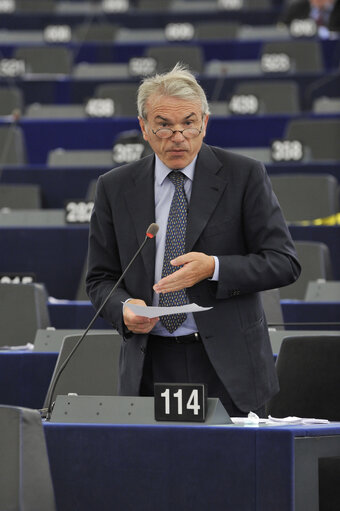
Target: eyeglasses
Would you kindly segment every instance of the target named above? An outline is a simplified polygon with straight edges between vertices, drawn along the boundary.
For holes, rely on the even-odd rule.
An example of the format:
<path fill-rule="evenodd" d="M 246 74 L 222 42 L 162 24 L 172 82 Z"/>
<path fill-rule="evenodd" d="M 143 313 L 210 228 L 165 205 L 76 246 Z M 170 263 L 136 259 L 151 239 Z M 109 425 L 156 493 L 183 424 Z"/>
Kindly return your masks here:
<path fill-rule="evenodd" d="M 182 134 L 184 138 L 191 139 L 195 138 L 201 134 L 203 126 L 203 122 L 201 128 L 202 129 L 194 128 L 186 128 L 182 130 L 173 130 L 170 128 L 159 128 L 157 131 L 151 130 L 153 134 L 155 134 L 158 138 L 162 139 L 166 139 L 172 137 L 174 134 L 178 132 Z"/>

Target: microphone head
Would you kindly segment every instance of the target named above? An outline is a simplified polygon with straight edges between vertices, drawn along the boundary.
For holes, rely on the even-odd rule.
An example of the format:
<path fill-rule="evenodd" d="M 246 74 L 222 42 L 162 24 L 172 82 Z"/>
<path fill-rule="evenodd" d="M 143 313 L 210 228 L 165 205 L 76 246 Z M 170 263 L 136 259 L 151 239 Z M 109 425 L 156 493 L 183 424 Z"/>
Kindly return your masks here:
<path fill-rule="evenodd" d="M 158 224 L 154 223 L 150 224 L 146 232 L 146 236 L 151 239 L 155 237 L 159 229 L 159 228 Z"/>

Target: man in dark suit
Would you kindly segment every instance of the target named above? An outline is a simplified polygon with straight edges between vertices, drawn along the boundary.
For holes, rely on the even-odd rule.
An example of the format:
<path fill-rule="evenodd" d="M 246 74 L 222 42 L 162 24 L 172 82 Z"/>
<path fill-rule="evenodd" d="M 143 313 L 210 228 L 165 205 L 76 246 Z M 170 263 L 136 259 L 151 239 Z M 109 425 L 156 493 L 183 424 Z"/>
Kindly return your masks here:
<path fill-rule="evenodd" d="M 340 0 L 294 0 L 285 7 L 280 18 L 280 21 L 286 24 L 290 24 L 293 20 L 310 18 L 316 21 L 317 25 L 325 27 L 332 31 L 340 31 Z"/>
<path fill-rule="evenodd" d="M 120 394 L 125 395 L 153 395 L 153 382 L 207 383 L 209 397 L 219 397 L 231 416 L 243 416 L 251 410 L 262 414 L 265 402 L 279 390 L 267 328 L 259 292 L 290 284 L 299 276 L 300 268 L 289 232 L 265 170 L 261 163 L 203 143 L 210 110 L 205 95 L 193 75 L 179 64 L 171 72 L 146 79 L 139 88 L 138 99 L 139 120 L 144 139 L 148 141 L 155 154 L 112 170 L 99 178 L 90 228 L 87 285 L 88 293 L 96 309 L 100 306 L 143 240 L 148 224 L 157 222 L 160 228 L 155 240 L 149 241 L 127 274 L 123 282 L 104 307 L 103 315 L 123 336 L 120 360 Z M 165 317 L 151 319 L 132 313 L 128 302 L 143 305 L 169 304 L 180 295 L 185 301 L 212 308 L 207 311 L 172 318 L 172 325 L 166 324 Z M 163 263 L 168 257 L 170 236 L 177 235 L 176 248 L 180 243 L 184 211 L 186 230 L 184 237 L 185 245 L 170 257 L 172 270 L 164 272 Z M 180 190 L 174 180 L 179 177 L 182 183 Z M 178 199 L 182 200 L 175 209 L 171 204 Z"/>

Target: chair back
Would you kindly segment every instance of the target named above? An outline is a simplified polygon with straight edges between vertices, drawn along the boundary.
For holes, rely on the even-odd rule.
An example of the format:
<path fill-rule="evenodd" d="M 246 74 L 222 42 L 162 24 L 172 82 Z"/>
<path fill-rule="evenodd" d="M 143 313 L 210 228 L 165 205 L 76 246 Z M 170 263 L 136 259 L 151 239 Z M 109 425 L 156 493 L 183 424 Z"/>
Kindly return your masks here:
<path fill-rule="evenodd" d="M 293 299 L 304 300 L 309 282 L 321 279 L 328 280 L 332 280 L 333 276 L 333 270 L 328 246 L 322 242 L 306 241 L 295 241 L 295 245 L 298 257 L 302 268 L 301 273 L 297 281 L 287 286 L 280 288 L 280 293 L 281 299 Z"/>
<path fill-rule="evenodd" d="M 29 284 L 24 284 L 0 283 L 0 346 L 16 346 L 34 342 L 35 335 L 38 328 L 47 328 L 50 324 L 47 302 L 47 293 L 45 287 L 41 284 L 35 283 Z"/>
<path fill-rule="evenodd" d="M 53 403 L 58 395 L 66 395 L 70 393 L 75 393 L 79 395 L 111 396 L 117 394 L 119 367 L 119 357 L 122 338 L 115 330 L 109 333 L 106 332 L 93 334 L 89 332 L 72 356 L 61 374 L 54 390 L 53 389 L 54 382 L 60 368 L 82 335 L 69 335 L 64 338 L 54 371 L 46 397 L 44 407 L 49 403 L 51 392 L 53 390 L 52 401 Z"/>
<path fill-rule="evenodd" d="M 283 340 L 276 364 L 280 387 L 280 392 L 270 400 L 267 406 L 267 413 L 275 417 L 297 416 L 304 418 L 320 418 L 335 421 L 340 421 L 340 373 L 339 369 L 340 351 L 340 335 L 321 335 L 319 336 L 305 336 L 287 337 Z"/>

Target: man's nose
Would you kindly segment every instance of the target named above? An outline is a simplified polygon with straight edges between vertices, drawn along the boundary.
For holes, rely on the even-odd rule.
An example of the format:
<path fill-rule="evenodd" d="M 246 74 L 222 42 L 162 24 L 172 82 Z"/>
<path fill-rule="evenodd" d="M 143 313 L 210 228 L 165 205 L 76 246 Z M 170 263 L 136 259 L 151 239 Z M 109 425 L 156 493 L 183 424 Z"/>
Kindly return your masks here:
<path fill-rule="evenodd" d="M 182 130 L 174 130 L 174 132 L 172 136 L 172 139 L 176 141 L 176 140 L 178 141 L 179 139 L 181 142 L 183 138 L 185 138 L 182 132 Z"/>

